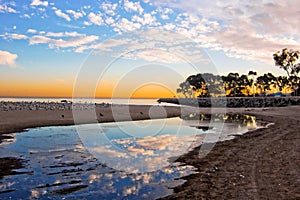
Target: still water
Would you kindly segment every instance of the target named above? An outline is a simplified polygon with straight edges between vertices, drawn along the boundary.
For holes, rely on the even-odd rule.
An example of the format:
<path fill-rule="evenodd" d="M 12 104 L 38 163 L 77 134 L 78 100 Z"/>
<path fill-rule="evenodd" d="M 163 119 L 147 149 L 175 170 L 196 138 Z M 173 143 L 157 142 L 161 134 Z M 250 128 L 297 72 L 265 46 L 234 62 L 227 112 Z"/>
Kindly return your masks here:
<path fill-rule="evenodd" d="M 202 116 L 191 115 L 180 118 L 164 119 L 140 121 L 82 125 L 78 126 L 52 127 L 47 127 L 31 129 L 25 132 L 14 134 L 14 139 L 0 144 L 1 157 L 18 157 L 24 160 L 24 168 L 15 170 L 21 174 L 3 177 L 0 181 L 0 199 L 6 199 L 10 198 L 15 199 L 42 198 L 47 199 L 129 199 L 153 199 L 165 196 L 172 193 L 172 188 L 183 183 L 180 177 L 195 173 L 195 169 L 191 166 L 176 162 L 176 158 L 203 143 L 213 143 L 217 141 L 231 139 L 237 134 L 241 134 L 258 127 L 253 117 L 245 116 L 240 117 L 232 116 Z"/>

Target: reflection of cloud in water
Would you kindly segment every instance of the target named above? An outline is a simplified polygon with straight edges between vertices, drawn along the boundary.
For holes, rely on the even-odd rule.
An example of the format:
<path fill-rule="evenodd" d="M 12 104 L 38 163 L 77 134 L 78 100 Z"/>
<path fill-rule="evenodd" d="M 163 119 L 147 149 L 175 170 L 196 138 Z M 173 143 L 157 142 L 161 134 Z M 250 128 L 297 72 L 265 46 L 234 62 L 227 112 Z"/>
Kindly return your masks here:
<path fill-rule="evenodd" d="M 89 151 L 94 154 L 92 155 L 98 155 L 100 154 L 104 157 L 110 157 L 110 158 L 114 157 L 121 158 L 119 157 L 126 158 L 127 158 L 127 154 L 124 152 L 122 152 L 112 149 L 112 146 L 108 145 L 106 146 L 102 146 L 91 148 L 89 148 Z"/>
<path fill-rule="evenodd" d="M 124 189 L 123 192 L 123 196 L 126 196 L 136 194 L 138 191 L 138 189 L 136 185 L 129 187 Z"/>
<path fill-rule="evenodd" d="M 34 189 L 31 190 L 31 195 L 30 199 L 38 199 L 40 195 L 40 192 L 38 190 Z"/>
<path fill-rule="evenodd" d="M 178 118 L 163 120 L 165 126 L 158 128 L 161 124 L 159 120 L 153 120 L 153 124 L 147 127 L 147 134 L 143 137 L 141 137 L 145 130 L 142 126 L 133 126 L 132 122 L 121 122 L 122 129 L 115 125 L 105 125 L 106 131 L 102 134 L 85 134 L 86 141 L 91 140 L 90 148 L 88 142 L 84 143 L 88 150 L 101 162 L 105 163 L 111 168 L 134 173 L 149 171 L 154 171 L 160 169 L 169 165 L 169 158 L 173 160 L 177 157 L 187 152 L 197 146 L 203 143 L 212 143 L 224 140 L 231 139 L 233 135 L 246 132 L 251 127 L 255 126 L 255 120 L 248 116 L 224 115 L 193 115 L 184 117 L 184 122 Z M 196 128 L 200 126 L 209 127 L 206 131 Z M 122 132 L 124 129 L 131 131 L 131 136 Z M 160 129 L 160 132 L 154 136 L 150 132 Z M 142 121 L 138 121 L 133 124 L 143 124 L 148 122 Z"/>
<path fill-rule="evenodd" d="M 157 137 L 151 136 L 153 137 L 147 137 L 140 139 L 137 140 L 136 143 L 137 144 L 142 147 L 148 149 L 158 150 L 162 150 L 166 149 L 167 145 L 176 138 L 176 136 L 166 135 L 161 135 L 159 136 L 155 136 Z"/>
<path fill-rule="evenodd" d="M 194 142 L 194 137 L 183 136 L 165 135 L 161 135 L 156 137 L 152 136 L 144 138 L 138 139 L 116 139 L 112 141 L 116 144 L 121 145 L 121 148 L 116 149 L 111 145 L 109 145 L 91 148 L 89 150 L 92 154 L 101 159 L 102 162 L 108 162 L 109 166 L 114 168 L 119 167 L 122 168 L 117 168 L 128 172 L 135 173 L 146 171 L 154 171 L 160 169 L 169 165 L 168 158 L 181 155 L 188 150 L 192 142 Z M 124 149 L 127 151 L 120 151 L 117 149 Z"/>

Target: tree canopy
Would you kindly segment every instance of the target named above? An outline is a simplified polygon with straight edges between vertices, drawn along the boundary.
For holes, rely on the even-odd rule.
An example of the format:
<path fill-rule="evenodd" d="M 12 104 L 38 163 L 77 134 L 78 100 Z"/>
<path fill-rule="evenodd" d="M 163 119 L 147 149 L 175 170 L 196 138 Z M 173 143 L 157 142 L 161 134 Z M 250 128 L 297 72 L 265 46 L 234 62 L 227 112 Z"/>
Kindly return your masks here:
<path fill-rule="evenodd" d="M 273 58 L 275 62 L 275 65 L 280 67 L 280 68 L 284 69 L 289 77 L 292 76 L 297 76 L 300 71 L 300 63 L 297 63 L 297 62 L 300 57 L 300 51 L 296 51 L 291 49 L 289 51 L 287 48 L 283 48 L 281 52 L 279 51 L 273 54 Z"/>
<path fill-rule="evenodd" d="M 298 79 L 293 76 L 289 77 L 285 76 L 280 76 L 276 77 L 271 73 L 266 73 L 257 77 L 254 81 L 253 75 L 257 75 L 257 72 L 250 71 L 248 74 L 230 73 L 228 75 L 224 76 L 215 75 L 210 73 L 201 73 L 194 75 L 189 76 L 185 81 L 180 84 L 176 92 L 182 94 L 186 97 L 203 97 L 224 96 L 228 96 L 232 97 L 236 96 L 240 97 L 253 95 L 254 96 L 264 94 L 268 92 L 284 91 L 292 89 L 292 85 L 297 83 Z M 253 90 L 255 86 L 256 90 Z"/>

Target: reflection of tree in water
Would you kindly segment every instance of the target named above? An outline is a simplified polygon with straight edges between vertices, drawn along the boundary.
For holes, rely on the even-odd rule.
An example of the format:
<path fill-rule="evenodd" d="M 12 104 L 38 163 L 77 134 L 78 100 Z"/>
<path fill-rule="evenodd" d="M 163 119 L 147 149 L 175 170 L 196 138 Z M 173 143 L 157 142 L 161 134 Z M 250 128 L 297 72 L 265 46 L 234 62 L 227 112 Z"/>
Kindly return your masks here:
<path fill-rule="evenodd" d="M 196 120 L 200 122 L 212 122 L 231 123 L 235 123 L 240 125 L 241 126 L 250 126 L 255 124 L 255 117 L 247 115 L 235 114 L 231 113 L 227 114 L 208 114 L 200 113 L 202 114 L 196 113 L 192 113 L 187 115 L 183 115 L 180 117 L 184 120 Z M 205 130 L 206 128 L 208 131 L 207 127 L 202 127 L 201 129 Z"/>

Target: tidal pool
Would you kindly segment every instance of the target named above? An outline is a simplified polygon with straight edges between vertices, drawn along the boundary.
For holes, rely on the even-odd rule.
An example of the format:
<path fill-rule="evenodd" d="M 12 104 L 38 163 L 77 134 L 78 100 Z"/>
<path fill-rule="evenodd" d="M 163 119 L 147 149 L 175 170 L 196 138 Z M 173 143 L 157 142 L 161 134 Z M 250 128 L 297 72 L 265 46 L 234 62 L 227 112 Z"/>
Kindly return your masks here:
<path fill-rule="evenodd" d="M 88 199 L 153 199 L 165 196 L 172 193 L 172 188 L 183 183 L 180 177 L 195 173 L 195 169 L 191 166 L 176 162 L 176 158 L 203 143 L 214 143 L 221 140 L 231 139 L 235 135 L 244 133 L 251 129 L 258 128 L 253 117 L 246 116 L 228 115 L 213 116 L 193 114 L 179 118 L 98 124 L 93 124 L 74 126 L 65 126 L 34 128 L 21 133 L 14 134 L 14 140 L 0 144 L 1 157 L 16 157 L 24 160 L 24 168 L 15 170 L 20 174 L 3 177 L 0 181 L 0 199 L 25 199 L 31 198 L 54 199 L 73 199 L 77 198 Z"/>

